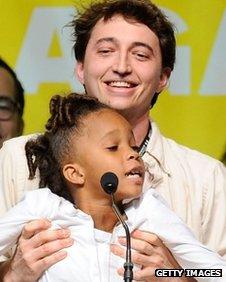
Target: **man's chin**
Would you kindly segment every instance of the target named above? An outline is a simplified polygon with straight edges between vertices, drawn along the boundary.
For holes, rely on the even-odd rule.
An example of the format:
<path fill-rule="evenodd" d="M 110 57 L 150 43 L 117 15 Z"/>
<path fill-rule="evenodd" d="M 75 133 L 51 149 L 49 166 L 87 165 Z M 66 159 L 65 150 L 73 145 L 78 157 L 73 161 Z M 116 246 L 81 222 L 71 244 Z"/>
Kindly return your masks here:
<path fill-rule="evenodd" d="M 107 100 L 109 101 L 105 101 L 102 103 L 106 104 L 113 109 L 121 113 L 128 112 L 126 111 L 131 111 L 132 107 L 130 103 L 126 103 L 125 101 L 121 101 Z"/>

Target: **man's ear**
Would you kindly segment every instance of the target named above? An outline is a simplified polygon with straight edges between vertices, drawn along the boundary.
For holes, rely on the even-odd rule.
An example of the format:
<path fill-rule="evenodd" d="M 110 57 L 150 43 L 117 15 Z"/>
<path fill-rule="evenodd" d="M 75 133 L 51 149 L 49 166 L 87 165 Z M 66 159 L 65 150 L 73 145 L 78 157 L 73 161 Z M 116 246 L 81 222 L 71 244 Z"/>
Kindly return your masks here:
<path fill-rule="evenodd" d="M 164 67 L 161 73 L 160 79 L 157 91 L 155 92 L 159 93 L 163 91 L 168 85 L 169 80 L 171 73 L 171 69 L 169 67 L 165 67 L 165 69 Z"/>
<path fill-rule="evenodd" d="M 68 164 L 63 167 L 63 174 L 66 179 L 71 183 L 79 185 L 83 185 L 85 181 L 85 173 L 82 167 L 79 165 L 75 163 L 71 164 Z"/>
<path fill-rule="evenodd" d="M 84 84 L 84 66 L 82 62 L 77 62 L 76 67 L 75 71 L 76 70 L 77 77 L 81 84 Z"/>

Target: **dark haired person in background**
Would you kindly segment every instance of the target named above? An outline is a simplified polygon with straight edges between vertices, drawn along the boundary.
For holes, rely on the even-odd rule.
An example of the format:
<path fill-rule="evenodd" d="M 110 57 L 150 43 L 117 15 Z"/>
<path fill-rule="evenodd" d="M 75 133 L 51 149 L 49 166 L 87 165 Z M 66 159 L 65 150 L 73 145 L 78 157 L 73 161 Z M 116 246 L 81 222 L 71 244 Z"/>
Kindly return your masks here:
<path fill-rule="evenodd" d="M 4 141 L 17 136 L 21 135 L 23 131 L 24 123 L 22 118 L 24 106 L 24 90 L 14 71 L 10 67 L 7 63 L 0 58 L 0 149 Z"/>

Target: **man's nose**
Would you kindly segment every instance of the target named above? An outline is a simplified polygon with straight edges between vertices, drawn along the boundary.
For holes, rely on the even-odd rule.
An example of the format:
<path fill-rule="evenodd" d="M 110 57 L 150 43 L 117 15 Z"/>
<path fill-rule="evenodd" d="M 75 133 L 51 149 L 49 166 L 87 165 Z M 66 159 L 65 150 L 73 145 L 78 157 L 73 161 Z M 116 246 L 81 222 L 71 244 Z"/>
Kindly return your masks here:
<path fill-rule="evenodd" d="M 116 59 L 116 60 L 112 67 L 113 71 L 114 72 L 120 75 L 120 76 L 124 76 L 131 73 L 132 71 L 131 65 L 129 61 L 129 59 L 127 53 L 120 53 Z"/>

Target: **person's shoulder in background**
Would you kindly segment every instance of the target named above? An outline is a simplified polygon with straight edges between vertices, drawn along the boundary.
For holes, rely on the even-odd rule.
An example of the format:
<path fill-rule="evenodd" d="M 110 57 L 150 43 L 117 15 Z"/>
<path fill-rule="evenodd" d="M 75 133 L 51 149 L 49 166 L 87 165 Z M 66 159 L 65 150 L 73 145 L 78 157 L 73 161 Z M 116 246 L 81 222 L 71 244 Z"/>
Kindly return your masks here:
<path fill-rule="evenodd" d="M 32 180 L 28 180 L 29 174 L 25 152 L 25 145 L 28 140 L 32 138 L 36 138 L 39 134 L 32 134 L 30 135 L 22 136 L 10 139 L 4 142 L 3 146 L 0 150 L 0 216 L 4 213 L 10 208 L 16 204 L 24 195 L 25 191 L 32 190 L 38 188 L 39 182 L 39 178 L 38 173 L 36 178 Z"/>

